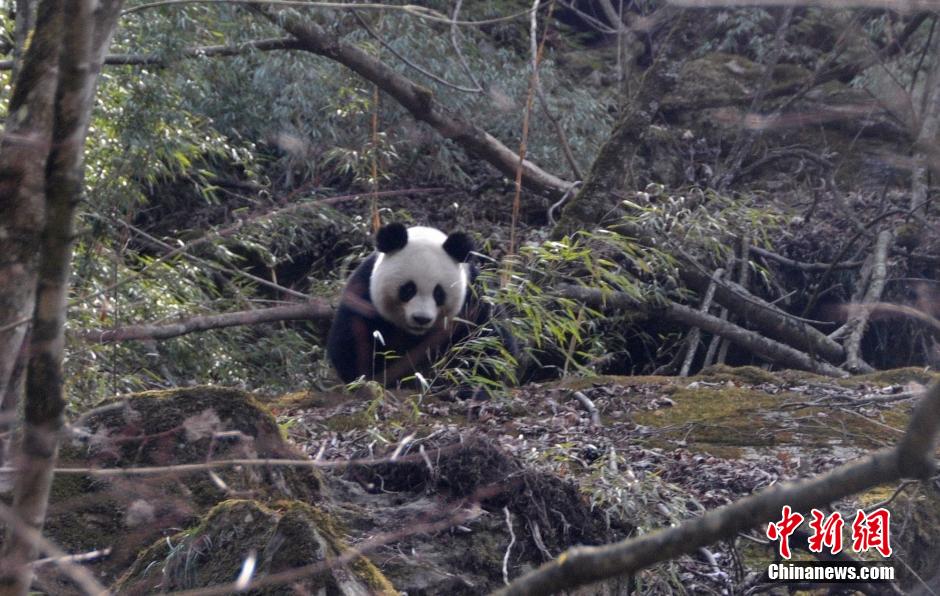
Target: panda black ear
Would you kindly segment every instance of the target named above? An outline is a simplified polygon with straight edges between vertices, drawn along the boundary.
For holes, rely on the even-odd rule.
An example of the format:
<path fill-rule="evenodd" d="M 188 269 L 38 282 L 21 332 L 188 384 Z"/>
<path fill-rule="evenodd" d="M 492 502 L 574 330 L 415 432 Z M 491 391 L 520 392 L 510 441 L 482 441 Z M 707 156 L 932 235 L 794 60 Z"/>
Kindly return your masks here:
<path fill-rule="evenodd" d="M 459 263 L 466 261 L 471 253 L 474 249 L 474 245 L 472 240 L 466 233 L 460 232 L 456 232 L 449 235 L 443 245 L 445 252 Z"/>
<path fill-rule="evenodd" d="M 407 229 L 403 224 L 397 222 L 381 227 L 376 234 L 376 247 L 380 252 L 387 253 L 402 249 L 407 243 L 408 238 Z"/>

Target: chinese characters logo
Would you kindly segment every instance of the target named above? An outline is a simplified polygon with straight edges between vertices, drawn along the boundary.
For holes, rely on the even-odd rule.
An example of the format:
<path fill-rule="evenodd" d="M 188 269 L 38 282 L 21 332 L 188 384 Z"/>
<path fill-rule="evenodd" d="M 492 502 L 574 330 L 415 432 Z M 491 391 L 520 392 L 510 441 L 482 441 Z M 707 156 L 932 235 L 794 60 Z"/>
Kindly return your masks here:
<path fill-rule="evenodd" d="M 856 553 L 866 552 L 873 549 L 886 558 L 892 554 L 890 542 L 890 512 L 883 508 L 868 513 L 859 509 L 851 525 L 852 548 Z M 842 533 L 845 523 L 840 513 L 834 512 L 827 517 L 824 513 L 816 509 L 812 509 L 809 524 L 811 534 L 808 541 L 809 552 L 821 553 L 826 547 L 833 556 L 843 550 L 843 540 Z M 768 524 L 766 534 L 769 539 L 779 542 L 779 555 L 785 559 L 791 559 L 791 553 L 789 541 L 791 536 L 803 522 L 805 518 L 802 514 L 792 511 L 791 506 L 783 506 L 781 520 Z"/>

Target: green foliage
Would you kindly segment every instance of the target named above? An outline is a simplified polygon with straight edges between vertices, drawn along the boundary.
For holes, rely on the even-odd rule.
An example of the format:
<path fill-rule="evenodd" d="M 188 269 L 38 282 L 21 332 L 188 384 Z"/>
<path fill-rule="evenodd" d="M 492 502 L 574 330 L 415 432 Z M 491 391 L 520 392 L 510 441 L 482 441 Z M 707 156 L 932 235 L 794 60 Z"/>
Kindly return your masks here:
<path fill-rule="evenodd" d="M 623 204 L 632 212 L 625 218 L 625 222 L 643 230 L 646 234 L 663 242 L 663 250 L 668 254 L 690 258 L 715 266 L 723 265 L 739 238 L 750 237 L 752 244 L 769 245 L 769 239 L 784 223 L 784 213 L 763 203 L 760 195 L 744 196 L 723 195 L 710 189 L 690 188 L 685 194 L 669 194 L 663 185 L 651 184 L 645 190 Z M 670 264 L 664 261 L 658 267 L 668 269 Z"/>
<path fill-rule="evenodd" d="M 716 51 L 741 54 L 746 55 L 757 61 L 766 55 L 773 45 L 773 35 L 777 27 L 777 18 L 766 9 L 741 9 L 737 10 L 721 10 L 715 16 L 715 21 L 719 29 L 718 34 L 704 49 L 708 51 Z"/>
<path fill-rule="evenodd" d="M 684 301 L 687 296 L 676 275 L 680 260 L 695 262 L 709 270 L 725 265 L 740 237 L 749 237 L 754 244 L 768 244 L 768 237 L 781 227 L 783 216 L 750 200 L 692 188 L 686 195 L 669 195 L 661 185 L 652 185 L 625 204 L 630 212 L 619 225 L 522 248 L 521 255 L 503 264 L 504 269 L 485 269 L 479 278 L 483 298 L 497 314 L 494 320 L 523 346 L 522 365 L 554 366 L 560 374 L 587 373 L 616 347 L 635 342 L 646 344 L 652 353 L 663 346 L 665 338 L 643 335 L 630 313 L 605 314 L 564 296 L 564 284 L 626 294 L 639 303 L 654 303 L 662 296 Z M 498 389 L 501 380 L 515 381 L 516 362 L 489 328 L 456 347 L 436 366 L 437 375 L 447 381 Z M 654 245 L 645 244 L 621 232 L 627 229 L 639 229 L 658 242 Z M 750 263 L 761 274 L 764 270 Z"/>
<path fill-rule="evenodd" d="M 12 92 L 12 69 L 4 71 L 0 71 L 0 119 L 5 119 L 8 106 L 9 99 Z M 14 29 L 15 25 L 14 20 L 7 11 L 0 11 L 0 34 L 4 43 L 7 43 L 12 49 L 14 34 Z M 8 56 L 12 59 L 12 51 Z"/>
<path fill-rule="evenodd" d="M 163 341 L 127 341 L 114 344 L 92 344 L 70 335 L 66 365 L 69 396 L 76 405 L 86 406 L 106 397 L 150 388 L 205 383 L 279 391 L 307 387 L 316 377 L 314 363 L 324 360 L 319 342 L 311 339 L 303 324 L 282 324 L 236 327 L 186 335 Z M 76 273 L 69 315 L 69 327 L 73 330 L 106 328 L 141 322 L 152 324 L 168 323 L 177 318 L 247 309 L 253 304 L 254 286 L 237 278 L 227 279 L 211 269 L 180 256 L 163 260 L 100 240 L 91 243 L 81 242 L 76 246 Z"/>
<path fill-rule="evenodd" d="M 784 9 L 742 8 L 718 10 L 712 13 L 702 13 L 703 17 L 713 23 L 713 27 L 702 28 L 710 36 L 703 39 L 696 52 L 698 57 L 710 52 L 722 52 L 743 55 L 758 63 L 767 64 L 777 44 L 777 37 Z M 833 12 L 825 9 L 806 8 L 794 12 L 780 48 L 779 63 L 797 63 L 811 68 L 818 65 L 841 32 L 833 17 Z"/>
<path fill-rule="evenodd" d="M 89 147 L 86 162 L 86 181 L 96 198 L 96 207 L 100 210 L 114 209 L 125 211 L 138 208 L 150 190 L 164 181 L 177 179 L 188 180 L 196 194 L 208 202 L 218 200 L 208 180 L 214 175 L 211 169 L 212 162 L 234 164 L 250 170 L 253 159 L 250 144 L 243 147 L 232 145 L 203 118 L 189 111 L 181 105 L 165 72 L 136 71 L 132 81 L 109 70 L 102 74 L 99 90 L 99 99 L 88 134 L 94 141 Z"/>
<path fill-rule="evenodd" d="M 461 149 L 426 129 L 383 93 L 375 106 L 372 85 L 335 62 L 303 52 L 256 52 L 225 59 L 186 60 L 173 63 L 165 86 L 179 94 L 180 109 L 202 116 L 235 145 L 250 139 L 267 144 L 273 160 L 268 170 L 271 178 L 291 187 L 310 179 L 334 183 L 367 182 L 374 150 L 386 182 L 407 174 L 411 183 L 468 183 L 468 159 Z M 383 49 L 356 23 L 341 18 L 332 25 L 345 42 L 363 47 L 409 78 L 431 89 L 442 107 L 467 117 L 511 146 L 518 143 L 526 94 L 528 89 L 527 55 L 493 45 L 486 34 L 474 28 L 463 29 L 461 49 L 477 79 L 490 91 L 483 93 L 464 93 L 426 78 Z M 556 72 L 550 55 L 542 64 L 541 77 L 553 111 L 559 115 L 576 155 L 583 156 L 585 168 L 612 123 L 605 105 L 581 85 L 570 85 Z M 371 24 L 391 47 L 413 62 L 447 80 L 463 85 L 469 84 L 447 35 L 434 30 L 438 26 L 390 11 Z M 177 31 L 159 33 L 146 26 L 149 44 L 144 51 L 154 52 L 154 42 L 172 57 L 173 48 L 214 42 L 275 36 L 283 32 L 255 18 L 241 19 L 247 31 L 232 31 L 237 22 L 215 21 L 212 28 L 182 44 Z M 562 164 L 563 157 L 550 123 L 540 110 L 533 110 L 529 152 L 534 159 Z M 381 134 L 377 148 L 373 143 L 371 118 L 376 110 Z"/>
<path fill-rule="evenodd" d="M 668 195 L 661 186 L 652 185 L 626 204 L 632 212 L 624 221 L 661 241 L 651 247 L 623 234 L 624 225 L 523 247 L 519 255 L 498 266 L 485 267 L 478 279 L 480 298 L 496 313 L 491 324 L 441 357 L 428 377 L 419 379 L 426 387 L 444 384 L 483 387 L 492 394 L 517 381 L 520 367 L 554 367 L 559 374 L 591 373 L 595 364 L 614 347 L 639 339 L 653 345 L 662 339 L 638 336 L 630 313 L 604 314 L 565 296 L 560 289 L 565 283 L 629 295 L 640 302 L 655 301 L 659 295 L 682 299 L 682 289 L 676 278 L 677 258 L 696 259 L 710 268 L 725 263 L 735 238 L 748 236 L 758 243 L 780 223 L 781 216 L 744 200 L 693 189 L 685 195 Z M 159 322 L 194 313 L 194 304 L 207 314 L 249 308 L 259 290 L 253 284 L 205 266 L 206 262 L 235 271 L 248 253 L 272 268 L 315 237 L 309 231 L 320 225 L 321 240 L 308 245 L 310 252 L 322 253 L 336 238 L 364 234 L 365 221 L 343 218 L 334 212 L 310 207 L 256 219 L 239 230 L 238 238 L 204 244 L 196 253 L 208 261 L 194 262 L 179 255 L 163 260 L 100 240 L 77 246 L 75 299 L 70 322 L 76 328 L 99 328 L 140 321 Z M 269 390 L 297 390 L 330 375 L 318 340 L 312 340 L 301 324 L 215 330 L 161 342 L 94 345 L 70 353 L 71 394 L 89 402 L 108 395 L 170 383 L 215 382 Z M 494 325 L 521 344 L 521 354 L 510 354 Z M 335 294 L 345 274 L 339 269 L 331 283 L 319 286 L 323 293 Z M 99 238 L 120 235 L 99 220 L 93 220 Z"/>
<path fill-rule="evenodd" d="M 236 273 L 248 269 L 270 279 L 294 265 L 302 271 L 295 287 L 314 295 L 334 296 L 344 276 L 343 265 L 360 253 L 359 240 L 369 231 L 366 221 L 323 209 L 293 206 L 325 190 L 445 183 L 464 187 L 479 182 L 480 166 L 455 145 L 417 122 L 390 98 L 381 93 L 376 105 L 374 87 L 338 63 L 302 51 L 248 52 L 229 57 L 193 58 L 185 55 L 188 48 L 283 36 L 281 29 L 237 6 L 192 4 L 127 14 L 116 34 L 111 53 L 147 56 L 159 62 L 144 66 L 106 66 L 100 80 L 85 159 L 87 201 L 82 203 L 69 326 L 73 332 L 142 323 L 159 324 L 181 318 L 264 306 L 272 291 Z M 275 391 L 300 388 L 320 382 L 328 373 L 318 340 L 305 325 L 297 323 L 215 330 L 162 341 L 94 345 L 70 335 L 68 363 L 69 395 L 81 406 L 116 393 L 195 382 L 227 384 Z M 488 130 L 511 147 L 518 143 L 528 84 L 528 55 L 474 27 L 461 29 L 461 51 L 486 93 L 465 93 L 423 77 L 382 48 L 348 15 L 323 20 L 312 10 L 307 14 L 347 42 L 360 46 L 432 91 L 438 104 Z M 514 313 L 509 324 L 537 350 L 555 350 L 571 371 L 585 363 L 594 341 L 584 334 L 590 318 L 583 308 L 543 293 L 539 280 L 524 282 L 521 275 L 486 299 Z M 584 169 L 612 124 L 607 105 L 582 86 L 567 81 L 548 54 L 542 65 L 542 85 Z M 392 12 L 365 16 L 395 50 L 446 80 L 469 86 L 446 28 Z M 511 379 L 515 369 L 511 356 L 495 338 L 483 335 L 448 357 L 457 364 L 451 380 L 482 379 L 485 369 Z M 544 163 L 564 163 L 559 144 L 543 112 L 534 109 L 529 144 L 529 157 Z M 233 192 L 217 183 L 220 178 L 250 182 L 263 191 Z M 506 15 L 507 7 L 497 3 L 472 8 Z M 157 241 L 185 249 L 170 258 Z M 225 228 L 235 219 L 251 221 L 237 228 Z M 506 31 L 526 28 L 522 22 L 505 25 Z M 378 116 L 378 135 L 372 135 L 372 116 Z M 528 268 L 539 256 L 524 255 Z"/>
<path fill-rule="evenodd" d="M 301 323 L 238 327 L 193 334 L 160 342 L 85 343 L 76 332 L 139 323 L 160 324 L 184 317 L 265 307 L 273 292 L 236 273 L 248 269 L 271 281 L 296 260 L 310 259 L 293 287 L 313 295 L 334 296 L 345 275 L 342 265 L 362 253 L 358 240 L 368 232 L 368 222 L 328 210 L 296 206 L 325 191 L 403 185 L 448 184 L 464 187 L 480 182 L 482 167 L 344 66 L 303 51 L 247 52 L 233 57 L 192 59 L 186 49 L 282 36 L 283 31 L 239 6 L 192 4 L 126 15 L 112 52 L 151 56 L 160 64 L 106 68 L 101 77 L 86 158 L 87 200 L 82 205 L 69 324 L 68 392 L 79 407 L 116 394 L 160 386 L 213 383 L 277 392 L 321 384 L 330 374 L 317 333 Z M 628 294 L 641 302 L 682 292 L 675 275 L 677 256 L 688 256 L 707 264 L 724 263 L 735 235 L 756 238 L 774 217 L 743 201 L 692 190 L 688 196 L 669 196 L 662 187 L 652 187 L 632 201 L 629 220 L 662 242 L 648 247 L 614 228 L 526 247 L 500 267 L 488 267 L 480 277 L 481 297 L 495 312 L 494 322 L 522 344 L 522 354 L 511 354 L 491 327 L 446 353 L 423 382 L 482 386 L 497 393 L 531 362 L 568 374 L 590 373 L 611 347 L 637 339 L 629 312 L 607 316 L 563 295 L 562 283 Z M 460 50 L 485 92 L 468 93 L 426 78 L 399 60 L 368 35 L 348 13 L 305 13 L 348 43 L 356 44 L 431 91 L 438 106 L 489 131 L 511 148 L 519 145 L 529 82 L 527 26 L 524 20 L 483 29 L 461 28 Z M 539 70 L 550 110 L 557 116 L 585 172 L 612 124 L 609 107 L 593 88 L 568 78 L 556 65 L 551 44 Z M 394 50 L 443 79 L 470 86 L 446 28 L 391 12 L 363 15 Z M 775 26 L 767 11 L 753 11 L 728 26 L 725 38 L 761 55 Z M 540 164 L 564 164 L 558 138 L 538 104 L 532 109 L 528 156 Z M 118 222 L 130 223 L 176 247 L 215 228 L 246 219 L 251 221 L 173 256 Z M 474 17 L 503 15 L 530 5 L 513 1 L 467 5 Z M 252 190 L 236 196 L 217 185 L 220 176 L 253 183 Z M 378 390 L 368 412 L 375 416 L 385 395 Z M 161 216 L 180 214 L 179 224 L 162 226 Z"/>
<path fill-rule="evenodd" d="M 888 97 L 904 92 L 910 92 L 912 102 L 924 101 L 925 86 L 931 81 L 928 75 L 935 66 L 936 60 L 940 59 L 927 50 L 932 28 L 931 22 L 928 18 L 912 35 L 908 43 L 909 48 L 917 48 L 917 51 L 904 52 L 890 60 L 880 61 L 878 69 L 868 69 L 859 74 L 852 82 L 853 87 L 864 90 L 878 97 Z M 893 43 L 898 34 L 898 24 L 889 15 L 885 14 L 868 20 L 864 24 L 864 28 L 871 38 L 885 45 Z"/>

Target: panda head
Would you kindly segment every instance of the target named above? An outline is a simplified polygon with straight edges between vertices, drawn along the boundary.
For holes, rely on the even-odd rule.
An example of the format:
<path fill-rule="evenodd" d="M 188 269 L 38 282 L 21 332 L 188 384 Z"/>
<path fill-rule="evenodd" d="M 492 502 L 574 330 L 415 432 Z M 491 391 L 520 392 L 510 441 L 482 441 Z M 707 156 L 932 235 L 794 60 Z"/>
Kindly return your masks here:
<path fill-rule="evenodd" d="M 469 270 L 466 261 L 473 249 L 472 242 L 466 234 L 458 232 L 448 236 L 436 229 L 428 227 L 406 227 L 398 222 L 381 227 L 376 236 L 377 256 L 370 280 L 370 295 L 375 308 L 384 319 L 413 335 L 422 335 L 439 326 L 447 324 L 457 316 L 464 304 L 468 284 Z"/>

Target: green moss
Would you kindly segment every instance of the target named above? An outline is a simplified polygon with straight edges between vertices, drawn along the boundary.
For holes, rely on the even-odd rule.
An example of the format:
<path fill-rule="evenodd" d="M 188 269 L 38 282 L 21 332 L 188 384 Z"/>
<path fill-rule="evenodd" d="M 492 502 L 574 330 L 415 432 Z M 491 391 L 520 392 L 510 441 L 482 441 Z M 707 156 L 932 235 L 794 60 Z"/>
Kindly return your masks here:
<path fill-rule="evenodd" d="M 221 488 L 205 473 L 136 477 L 57 474 L 53 481 L 45 530 L 50 539 L 73 552 L 84 552 L 107 546 L 113 547 L 109 557 L 93 562 L 95 573 L 107 580 L 127 568 L 142 549 L 172 529 L 189 525 L 205 510 L 210 518 L 217 504 L 234 494 L 250 494 L 260 501 L 289 498 L 315 502 L 321 498 L 322 478 L 314 468 L 276 467 L 229 467 L 213 470 L 228 488 Z M 233 389 L 198 387 L 164 391 L 151 391 L 105 402 L 78 422 L 89 440 L 63 443 L 59 460 L 64 467 L 94 467 L 98 468 L 159 466 L 203 462 L 207 460 L 252 457 L 279 459 L 299 457 L 284 441 L 273 415 L 250 395 Z"/>
<path fill-rule="evenodd" d="M 351 565 L 359 579 L 366 583 L 372 594 L 382 594 L 390 596 L 395 596 L 400 593 L 377 567 L 368 559 L 364 557 L 359 557 Z"/>
<path fill-rule="evenodd" d="M 295 410 L 302 409 L 335 407 L 352 399 L 348 394 L 337 392 L 298 391 L 282 395 L 267 402 L 267 405 L 274 410 Z"/>
<path fill-rule="evenodd" d="M 98 465 L 141 466 L 204 462 L 209 453 L 215 459 L 240 458 L 250 453 L 262 458 L 285 459 L 299 456 L 284 441 L 281 430 L 271 412 L 252 395 L 235 389 L 201 386 L 176 389 L 143 392 L 104 402 L 84 423 L 92 433 L 120 436 L 121 440 L 100 447 L 93 445 L 93 456 L 101 460 Z M 268 494 L 277 498 L 290 497 L 315 500 L 322 485 L 318 472 L 310 468 L 258 468 L 244 469 L 225 467 L 214 471 L 232 491 L 250 491 L 258 495 Z M 198 509 L 209 509 L 230 494 L 203 475 L 193 475 L 186 478 L 186 486 Z M 215 435 L 220 429 L 234 434 L 228 439 L 220 442 Z M 72 452 L 76 459 L 87 459 L 85 454 Z M 116 403 L 123 407 L 107 407 Z"/>
<path fill-rule="evenodd" d="M 329 540 L 333 543 L 344 548 L 338 548 L 337 552 L 344 550 L 345 546 L 342 543 L 342 537 L 346 534 L 347 530 L 339 520 L 333 516 L 316 507 L 296 501 L 284 501 L 277 503 L 277 507 L 287 513 L 293 513 L 300 512 L 314 521 L 318 530 Z"/>
<path fill-rule="evenodd" d="M 699 103 L 730 102 L 744 98 L 750 95 L 761 78 L 763 67 L 742 56 L 716 52 L 685 63 L 680 70 L 678 85 L 665 101 L 669 104 L 692 105 Z"/>
<path fill-rule="evenodd" d="M 199 525 L 163 540 L 159 540 L 140 554 L 134 564 L 116 583 L 116 592 L 143 593 L 201 587 L 231 582 L 236 576 L 244 558 L 251 551 L 262 552 L 275 520 L 275 514 L 263 505 L 254 501 L 242 500 L 229 500 L 218 504 L 209 511 Z"/>
<path fill-rule="evenodd" d="M 644 375 L 632 376 L 608 375 L 595 375 L 597 376 L 573 377 L 565 378 L 556 383 L 557 387 L 575 391 L 587 389 L 600 385 L 619 385 L 624 386 L 658 384 L 672 385 L 676 383 L 688 382 L 688 379 L 677 377 Z M 551 387 L 551 384 L 547 384 L 546 387 Z"/>
<path fill-rule="evenodd" d="M 114 537 L 125 530 L 123 505 L 110 493 L 99 493 L 90 477 L 82 475 L 57 475 L 53 482 L 50 497 L 50 507 L 44 528 L 46 535 L 53 536 L 57 544 L 71 552 L 80 552 L 89 551 L 114 542 Z M 96 495 L 91 500 L 87 495 Z"/>
<path fill-rule="evenodd" d="M 779 384 L 780 380 L 777 376 L 770 372 L 755 366 L 732 367 L 725 365 L 720 364 L 713 365 L 703 370 L 693 378 L 713 382 L 725 382 L 729 381 L 739 383 L 755 385 L 766 383 L 772 383 Z"/>
<path fill-rule="evenodd" d="M 492 579 L 499 579 L 495 572 L 502 568 L 502 560 L 506 545 L 505 537 L 498 533 L 490 532 L 480 532 L 456 537 L 454 543 L 461 548 L 454 548 L 454 568 L 466 570 L 477 573 L 488 573 Z M 517 528 L 518 533 L 521 528 Z"/>
<path fill-rule="evenodd" d="M 783 382 L 789 384 L 821 383 L 827 384 L 837 380 L 830 377 L 806 371 L 791 369 L 786 369 L 773 373 Z"/>
<path fill-rule="evenodd" d="M 912 382 L 926 385 L 940 378 L 940 373 L 927 370 L 922 367 L 907 367 L 873 372 L 836 380 L 837 383 L 843 386 L 853 388 L 869 384 L 882 386 L 897 385 Z"/>
<path fill-rule="evenodd" d="M 836 445 L 876 448 L 894 443 L 909 419 L 910 401 L 902 402 L 880 411 L 878 420 L 872 420 L 841 409 L 821 406 L 781 410 L 781 404 L 813 401 L 803 393 L 767 393 L 759 387 L 767 384 L 776 387 L 812 383 L 841 384 L 853 387 L 868 384 L 894 384 L 910 379 L 926 381 L 924 371 L 915 368 L 887 371 L 838 380 L 802 371 L 785 370 L 772 373 L 754 366 L 734 367 L 715 365 L 696 376 L 687 378 L 648 376 L 627 377 L 609 376 L 570 378 L 557 382 L 553 387 L 572 391 L 589 389 L 599 385 L 618 385 L 625 388 L 642 387 L 635 399 L 645 400 L 651 388 L 673 400 L 675 406 L 635 412 L 630 416 L 635 423 L 663 430 L 648 441 L 651 445 L 671 449 L 679 442 L 719 457 L 732 458 L 742 456 L 742 449 L 772 445 L 799 448 L 827 448 Z M 812 424 L 794 423 L 793 418 L 811 418 L 818 421 Z M 632 401 L 632 390 L 623 397 Z"/>
<path fill-rule="evenodd" d="M 50 488 L 49 502 L 54 503 L 58 502 L 96 491 L 95 482 L 91 476 L 80 474 L 56 474 Z"/>
<path fill-rule="evenodd" d="M 676 423 L 695 421 L 716 421 L 732 416 L 761 409 L 773 407 L 780 399 L 758 390 L 734 387 L 692 387 L 694 380 L 689 387 L 677 389 L 671 396 L 677 406 L 668 409 L 671 413 L 670 418 Z"/>
<path fill-rule="evenodd" d="M 761 418 L 761 413 L 772 409 L 781 399 L 777 396 L 771 396 L 761 391 L 736 387 L 687 387 L 678 389 L 669 397 L 676 403 L 673 407 L 635 413 L 632 419 L 640 424 L 662 428 L 671 428 L 663 436 L 674 440 L 679 439 L 694 443 L 702 443 L 710 445 L 741 446 L 767 445 L 774 444 L 780 439 L 783 429 L 780 424 L 770 419 Z"/>
<path fill-rule="evenodd" d="M 339 556 L 348 551 L 349 547 L 342 537 L 346 534 L 346 530 L 336 518 L 320 509 L 306 504 L 294 501 L 287 504 L 287 512 L 280 522 L 287 520 L 291 523 L 307 524 L 312 523 L 317 533 L 325 538 L 331 545 L 334 556 Z M 391 583 L 367 557 L 357 557 L 351 564 L 358 578 L 366 583 L 370 589 L 370 593 L 379 594 L 397 595 L 398 592 Z"/>
<path fill-rule="evenodd" d="M 893 495 L 897 488 L 895 485 L 883 484 L 872 488 L 859 495 L 858 499 L 860 506 L 867 508 L 879 503 L 886 501 Z"/>
<path fill-rule="evenodd" d="M 194 415 L 209 409 L 215 410 L 220 416 L 231 421 L 233 426 L 251 428 L 262 422 L 276 428 L 276 423 L 271 412 L 250 393 L 229 388 L 210 386 L 197 386 L 175 389 L 146 391 L 122 397 L 105 400 L 98 407 L 116 403 L 128 403 L 146 409 L 148 427 L 158 430 L 171 428 L 177 424 L 181 415 Z M 112 415 L 119 416 L 124 415 L 122 410 L 114 410 Z"/>

